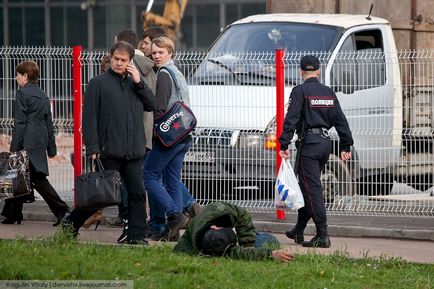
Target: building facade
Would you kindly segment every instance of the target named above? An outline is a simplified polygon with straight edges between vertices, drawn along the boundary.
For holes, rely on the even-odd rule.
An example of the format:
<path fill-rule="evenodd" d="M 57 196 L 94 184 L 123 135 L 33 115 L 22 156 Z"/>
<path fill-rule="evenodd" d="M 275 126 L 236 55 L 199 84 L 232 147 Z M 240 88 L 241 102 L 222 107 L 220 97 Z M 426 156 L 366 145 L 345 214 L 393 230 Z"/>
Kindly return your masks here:
<path fill-rule="evenodd" d="M 149 0 L 2 0 L 3 4 L 0 8 L 0 22 L 2 26 L 0 33 L 1 46 L 69 46 L 82 45 L 84 49 L 94 50 L 105 49 L 110 47 L 117 32 L 124 29 L 133 29 L 140 35 L 143 30 L 142 27 L 141 14 L 146 8 Z M 222 29 L 228 24 L 238 19 L 254 14 L 267 13 L 267 0 L 189 0 L 181 25 L 178 47 L 191 50 L 206 50 Z M 161 15 L 164 5 L 164 0 L 155 0 L 152 11 Z"/>

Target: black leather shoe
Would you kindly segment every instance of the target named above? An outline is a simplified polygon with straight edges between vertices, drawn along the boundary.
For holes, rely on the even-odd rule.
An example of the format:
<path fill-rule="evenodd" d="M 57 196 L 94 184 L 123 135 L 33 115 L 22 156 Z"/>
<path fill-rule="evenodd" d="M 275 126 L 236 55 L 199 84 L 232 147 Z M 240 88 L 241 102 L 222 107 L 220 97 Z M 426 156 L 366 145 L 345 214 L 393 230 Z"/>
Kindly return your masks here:
<path fill-rule="evenodd" d="M 57 215 L 56 216 L 57 220 L 56 222 L 51 225 L 55 227 L 58 226 L 61 222 L 62 220 L 65 216 L 68 211 L 63 211 L 65 212 L 60 213 Z"/>
<path fill-rule="evenodd" d="M 292 239 L 296 242 L 294 243 L 300 244 L 304 242 L 304 237 L 303 232 L 301 232 L 297 230 L 295 228 L 289 231 L 286 231 L 285 234 L 288 238 Z"/>
<path fill-rule="evenodd" d="M 125 243 L 127 241 L 128 233 L 128 219 L 122 219 L 123 223 L 123 229 L 122 233 L 117 240 L 117 243 L 122 244 L 120 243 Z"/>
<path fill-rule="evenodd" d="M 16 224 L 21 224 L 21 220 L 11 219 L 12 218 L 7 218 L 1 221 L 2 224 L 13 224 L 18 223 Z"/>
<path fill-rule="evenodd" d="M 132 239 L 127 241 L 127 244 L 134 245 L 139 245 L 148 246 L 149 244 L 147 240 L 143 238 L 144 239 Z"/>
<path fill-rule="evenodd" d="M 306 241 L 302 243 L 302 246 L 305 247 L 313 247 L 324 248 L 328 248 L 332 245 L 331 244 L 329 236 L 324 236 L 322 237 L 318 235 L 317 235 L 310 240 L 311 241 Z"/>

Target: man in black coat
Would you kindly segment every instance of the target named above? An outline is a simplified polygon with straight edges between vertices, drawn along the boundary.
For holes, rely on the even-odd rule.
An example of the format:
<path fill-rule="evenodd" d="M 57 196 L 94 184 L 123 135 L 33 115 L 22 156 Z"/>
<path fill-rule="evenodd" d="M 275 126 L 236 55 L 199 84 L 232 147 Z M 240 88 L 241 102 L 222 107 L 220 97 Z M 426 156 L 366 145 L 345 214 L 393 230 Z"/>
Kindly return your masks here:
<path fill-rule="evenodd" d="M 134 55 L 134 48 L 126 42 L 120 41 L 113 45 L 110 52 L 111 58 L 111 67 L 105 72 L 91 79 L 87 85 L 84 99 L 83 114 L 83 136 L 87 155 L 93 159 L 100 158 L 105 169 L 116 170 L 120 172 L 128 193 L 128 214 L 129 226 L 127 243 L 132 244 L 148 244 L 145 238 L 146 230 L 145 191 L 141 173 L 142 159 L 145 153 L 146 141 L 143 123 L 143 111 L 153 111 L 155 102 L 155 97 L 151 90 L 144 82 L 137 69 L 132 62 Z M 76 233 L 87 218 L 96 211 L 82 211 L 74 210 L 65 222 L 72 222 Z"/>

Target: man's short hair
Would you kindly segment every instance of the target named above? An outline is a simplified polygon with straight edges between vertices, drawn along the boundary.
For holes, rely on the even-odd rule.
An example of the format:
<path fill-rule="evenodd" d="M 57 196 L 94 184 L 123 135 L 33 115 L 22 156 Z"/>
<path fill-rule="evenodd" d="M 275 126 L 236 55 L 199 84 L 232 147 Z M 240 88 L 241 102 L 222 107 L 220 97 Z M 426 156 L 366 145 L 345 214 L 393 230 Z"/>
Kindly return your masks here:
<path fill-rule="evenodd" d="M 156 38 L 163 36 L 167 36 L 167 35 L 166 31 L 162 28 L 158 26 L 151 26 L 145 30 L 142 36 L 142 39 L 144 39 L 147 37 L 149 37 L 151 41 Z"/>
<path fill-rule="evenodd" d="M 133 58 L 135 54 L 135 48 L 130 44 L 124 41 L 118 41 L 112 45 L 110 52 L 110 53 L 111 58 L 116 50 L 123 51 L 127 52 L 129 54 L 130 58 L 130 60 L 133 59 Z"/>
<path fill-rule="evenodd" d="M 152 40 L 152 44 L 155 44 L 157 47 L 162 48 L 166 48 L 168 52 L 168 53 L 172 53 L 174 55 L 175 46 L 172 40 L 165 36 L 161 36 Z"/>
<path fill-rule="evenodd" d="M 134 31 L 130 30 L 122 30 L 124 31 L 120 31 L 116 36 L 116 41 L 124 41 L 130 44 L 135 48 L 137 48 L 139 43 L 139 39 L 137 35 Z"/>
<path fill-rule="evenodd" d="M 208 229 L 204 234 L 202 240 L 202 253 L 207 255 L 214 256 L 220 256 L 224 255 L 227 250 L 231 247 L 237 244 L 237 237 L 234 231 L 230 228 L 222 228 L 220 229 Z"/>
<path fill-rule="evenodd" d="M 315 71 L 319 69 L 320 65 L 320 63 L 317 57 L 312 55 L 307 55 L 303 57 L 300 62 L 300 66 L 301 70 L 306 71 Z"/>

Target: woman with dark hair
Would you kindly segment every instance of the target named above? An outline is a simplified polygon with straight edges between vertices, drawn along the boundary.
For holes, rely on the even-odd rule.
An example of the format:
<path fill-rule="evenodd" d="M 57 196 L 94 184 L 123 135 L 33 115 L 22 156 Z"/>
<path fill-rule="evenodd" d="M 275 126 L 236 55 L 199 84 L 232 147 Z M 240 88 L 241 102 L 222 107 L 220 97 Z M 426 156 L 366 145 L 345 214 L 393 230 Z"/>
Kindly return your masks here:
<path fill-rule="evenodd" d="M 39 66 L 33 61 L 25 61 L 17 65 L 16 70 L 16 79 L 19 89 L 17 92 L 14 107 L 14 128 L 10 148 L 10 152 L 16 152 L 22 150 L 26 150 L 29 156 L 30 164 L 30 179 L 32 187 L 42 196 L 57 219 L 53 226 L 57 226 L 65 215 L 69 210 L 67 204 L 60 198 L 55 190 L 46 178 L 49 174 L 47 157 L 52 158 L 56 156 L 57 151 L 54 134 L 50 104 L 47 95 L 42 91 L 38 85 L 39 73 Z M 24 198 L 7 199 L 1 214 L 7 218 L 0 223 L 5 224 L 20 224 L 23 218 L 22 210 L 23 206 Z"/>

